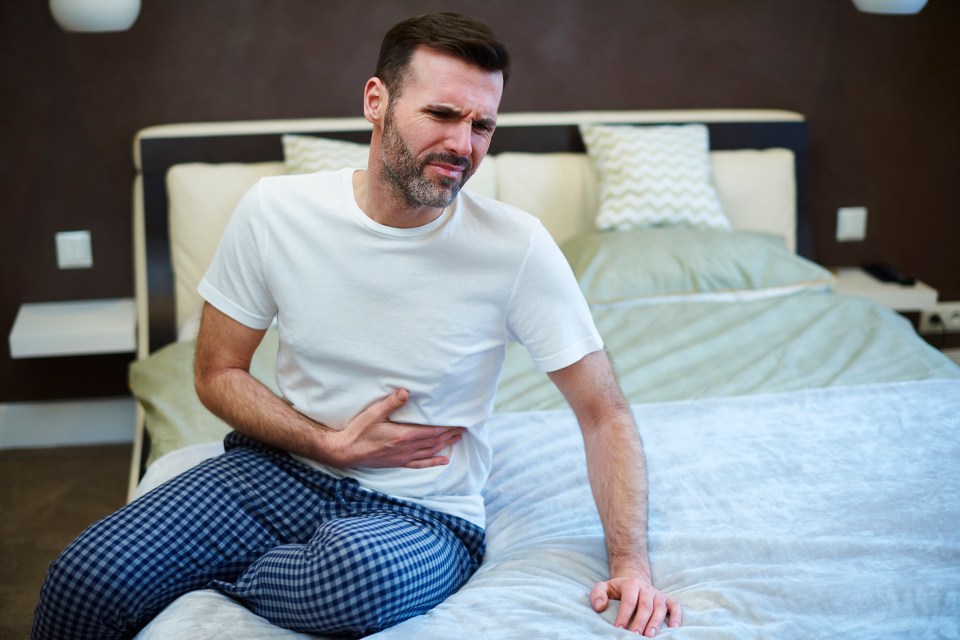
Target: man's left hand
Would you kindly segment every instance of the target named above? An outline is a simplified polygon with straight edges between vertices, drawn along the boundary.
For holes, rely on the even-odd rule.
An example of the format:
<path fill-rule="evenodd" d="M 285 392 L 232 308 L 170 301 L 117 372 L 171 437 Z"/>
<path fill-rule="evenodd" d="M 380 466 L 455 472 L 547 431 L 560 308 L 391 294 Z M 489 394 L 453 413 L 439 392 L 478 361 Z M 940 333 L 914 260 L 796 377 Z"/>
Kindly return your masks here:
<path fill-rule="evenodd" d="M 682 623 L 682 607 L 678 601 L 655 588 L 652 584 L 637 577 L 618 577 L 597 583 L 589 594 L 593 608 L 598 612 L 603 612 L 611 599 L 620 600 L 620 607 L 614 623 L 617 628 L 624 628 L 636 633 L 641 633 L 647 637 L 656 637 L 662 624 L 669 618 L 669 627 L 679 627 Z"/>

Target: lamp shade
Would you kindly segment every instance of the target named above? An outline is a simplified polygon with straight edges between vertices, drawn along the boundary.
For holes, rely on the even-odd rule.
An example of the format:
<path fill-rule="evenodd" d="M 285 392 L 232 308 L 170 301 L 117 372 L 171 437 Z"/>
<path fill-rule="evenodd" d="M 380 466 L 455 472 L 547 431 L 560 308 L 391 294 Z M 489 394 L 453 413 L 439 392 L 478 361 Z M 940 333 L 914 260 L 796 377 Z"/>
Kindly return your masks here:
<path fill-rule="evenodd" d="M 49 0 L 50 10 L 57 23 L 66 31 L 87 32 L 106 32 L 123 31 L 129 29 L 137 19 L 140 9 L 140 0 Z"/>
<path fill-rule="evenodd" d="M 926 4 L 928 0 L 853 0 L 854 5 L 862 12 L 882 14 L 917 14 Z"/>

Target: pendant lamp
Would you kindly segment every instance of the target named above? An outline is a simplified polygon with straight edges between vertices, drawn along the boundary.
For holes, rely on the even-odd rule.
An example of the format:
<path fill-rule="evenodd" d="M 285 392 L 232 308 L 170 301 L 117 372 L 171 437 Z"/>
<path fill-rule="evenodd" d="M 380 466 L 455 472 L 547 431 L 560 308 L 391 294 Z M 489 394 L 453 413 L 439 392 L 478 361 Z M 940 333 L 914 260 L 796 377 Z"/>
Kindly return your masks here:
<path fill-rule="evenodd" d="M 49 0 L 50 10 L 55 20 L 64 30 L 74 32 L 109 32 L 124 31 L 130 28 L 137 19 L 141 4 L 140 0 Z"/>
<path fill-rule="evenodd" d="M 926 4 L 928 0 L 853 0 L 854 5 L 862 12 L 880 14 L 917 14 Z"/>

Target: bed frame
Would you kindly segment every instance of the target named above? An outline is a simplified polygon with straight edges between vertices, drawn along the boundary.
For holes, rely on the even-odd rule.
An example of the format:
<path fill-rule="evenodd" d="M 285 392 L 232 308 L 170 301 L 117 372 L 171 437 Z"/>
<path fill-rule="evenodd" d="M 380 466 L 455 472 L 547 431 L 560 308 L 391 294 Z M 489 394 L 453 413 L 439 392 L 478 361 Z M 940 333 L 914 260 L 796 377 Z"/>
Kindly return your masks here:
<path fill-rule="evenodd" d="M 135 185 L 134 214 L 136 289 L 138 309 L 138 358 L 142 358 L 176 339 L 176 316 L 167 214 L 166 174 L 171 166 L 189 162 L 217 163 L 234 162 L 247 163 L 283 160 L 281 137 L 285 134 L 307 134 L 368 144 L 371 125 L 362 118 L 326 118 L 322 119 L 179 124 L 155 126 L 139 131 L 134 142 Z M 626 124 L 658 124 L 705 123 L 709 129 L 712 150 L 786 148 L 794 152 L 797 192 L 797 253 L 812 258 L 809 201 L 809 163 L 808 124 L 800 113 L 778 110 L 671 110 L 667 111 L 608 111 L 501 114 L 489 152 L 494 154 L 506 151 L 543 152 L 585 152 L 577 127 L 583 123 Z M 148 448 L 140 414 L 138 421 L 131 477 L 131 488 L 142 474 Z"/>

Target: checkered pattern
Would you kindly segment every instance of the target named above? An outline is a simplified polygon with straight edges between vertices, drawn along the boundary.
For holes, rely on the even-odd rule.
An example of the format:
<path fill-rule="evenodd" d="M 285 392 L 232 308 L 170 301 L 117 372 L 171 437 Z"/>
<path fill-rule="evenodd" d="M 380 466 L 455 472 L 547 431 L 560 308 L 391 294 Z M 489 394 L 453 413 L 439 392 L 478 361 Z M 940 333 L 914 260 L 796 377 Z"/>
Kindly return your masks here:
<path fill-rule="evenodd" d="M 478 566 L 484 550 L 484 530 L 461 519 L 364 489 L 351 479 L 338 480 L 295 461 L 286 454 L 233 433 L 226 438 L 226 453 L 189 471 L 90 527 L 51 565 L 36 613 L 33 638 L 128 638 L 181 594 L 212 585 L 279 626 L 319 634 L 366 635 L 429 610 L 462 585 Z"/>

